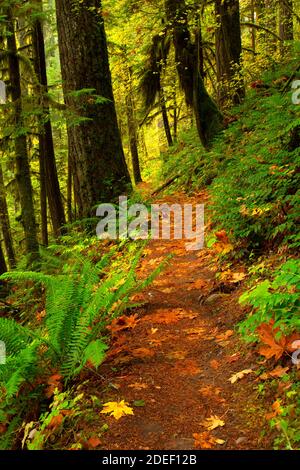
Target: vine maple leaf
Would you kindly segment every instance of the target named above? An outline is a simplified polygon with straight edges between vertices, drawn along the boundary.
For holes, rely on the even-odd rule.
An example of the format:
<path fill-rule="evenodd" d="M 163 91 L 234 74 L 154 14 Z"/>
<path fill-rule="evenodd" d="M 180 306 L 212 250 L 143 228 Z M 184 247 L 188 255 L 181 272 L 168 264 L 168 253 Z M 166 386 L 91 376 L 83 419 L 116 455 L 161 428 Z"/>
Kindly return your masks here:
<path fill-rule="evenodd" d="M 259 326 L 256 331 L 258 332 L 261 342 L 265 344 L 259 347 L 259 353 L 268 359 L 273 357 L 277 360 L 282 356 L 286 348 L 287 344 L 287 340 L 285 336 L 281 334 L 281 337 L 277 339 L 276 336 L 278 332 L 279 334 L 280 328 L 273 328 L 274 322 L 272 319 L 269 323 L 264 323 Z"/>
<path fill-rule="evenodd" d="M 225 441 L 221 439 L 216 438 L 213 436 L 207 431 L 200 433 L 194 433 L 193 436 L 195 440 L 194 444 L 195 448 L 208 449 L 212 448 L 215 444 L 219 444 L 221 445 L 225 443 Z"/>
<path fill-rule="evenodd" d="M 205 419 L 205 421 L 201 424 L 209 430 L 213 430 L 217 428 L 217 427 L 221 427 L 225 425 L 225 422 L 215 415 L 213 415 L 210 417 Z"/>
<path fill-rule="evenodd" d="M 133 415 L 133 409 L 127 405 L 129 404 L 122 400 L 118 402 L 108 402 L 103 405 L 103 410 L 100 412 L 103 414 L 108 414 L 118 420 L 123 416 L 128 415 Z"/>
<path fill-rule="evenodd" d="M 134 315 L 128 316 L 124 315 L 118 318 L 114 319 L 111 323 L 107 328 L 108 329 L 114 334 L 120 331 L 131 328 L 135 328 L 139 321 L 136 314 Z"/>
<path fill-rule="evenodd" d="M 233 384 L 237 382 L 237 381 L 241 379 L 246 375 L 251 373 L 254 371 L 251 369 L 246 369 L 239 372 L 238 372 L 230 377 L 229 381 Z"/>

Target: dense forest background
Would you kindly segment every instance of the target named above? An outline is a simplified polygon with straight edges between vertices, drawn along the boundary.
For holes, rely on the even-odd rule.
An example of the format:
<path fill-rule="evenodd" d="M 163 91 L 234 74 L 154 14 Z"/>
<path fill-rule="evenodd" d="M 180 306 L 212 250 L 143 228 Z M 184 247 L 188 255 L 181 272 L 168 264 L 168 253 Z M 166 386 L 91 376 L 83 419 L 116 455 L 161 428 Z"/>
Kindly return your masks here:
<path fill-rule="evenodd" d="M 8 359 L 0 370 L 0 429 L 3 448 L 19 448 L 26 440 L 30 430 L 25 424 L 38 421 L 40 414 L 45 412 L 31 448 L 51 448 L 50 429 L 57 429 L 69 414 L 57 413 L 62 419 L 54 425 L 47 401 L 87 368 L 97 369 L 104 359 L 108 341 L 105 330 L 110 322 L 126 312 L 133 293 L 144 289 L 164 268 L 162 264 L 147 279 L 137 280 L 135 272 L 142 255 L 142 245 L 122 242 L 107 243 L 96 241 L 96 206 L 102 202 L 117 203 L 120 194 L 127 194 L 132 202 L 151 202 L 150 196 L 169 188 L 189 195 L 208 189 L 210 195 L 208 248 L 214 247 L 220 274 L 218 281 L 223 286 L 236 262 L 246 265 L 237 282 L 249 276 L 242 300 L 247 306 L 247 317 L 239 332 L 254 342 L 266 340 L 267 333 L 256 329 L 265 324 L 273 353 L 265 354 L 266 359 L 278 360 L 293 351 L 288 345 L 297 338 L 299 298 L 299 157 L 300 132 L 299 109 L 291 94 L 299 89 L 300 65 L 300 0 L 103 0 L 33 0 L 29 1 L 1 0 L 0 5 L 0 224 L 0 257 L 1 291 L 0 338 L 6 345 Z M 282 429 L 276 445 L 290 447 L 300 440 L 295 423 L 287 433 L 286 424 L 291 407 L 299 413 L 297 406 L 288 402 L 284 411 L 273 416 L 272 426 Z M 69 398 L 68 409 L 76 409 L 77 400 Z M 61 399 L 55 395 L 57 410 Z M 283 414 L 280 424 L 274 419 Z"/>

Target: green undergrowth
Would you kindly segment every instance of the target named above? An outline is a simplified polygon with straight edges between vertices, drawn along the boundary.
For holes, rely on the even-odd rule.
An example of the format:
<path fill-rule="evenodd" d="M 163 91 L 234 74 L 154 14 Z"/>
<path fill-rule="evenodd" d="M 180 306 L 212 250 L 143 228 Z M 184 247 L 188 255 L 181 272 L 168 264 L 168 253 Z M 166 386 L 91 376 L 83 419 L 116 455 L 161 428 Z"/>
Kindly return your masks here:
<path fill-rule="evenodd" d="M 30 272 L 14 271 L 3 275 L 1 279 L 8 282 L 12 291 L 9 302 L 15 309 L 15 316 L 7 315 L 0 318 L 0 338 L 6 345 L 6 361 L 0 368 L 0 449 L 11 448 L 16 445 L 16 434 L 22 422 L 37 420 L 42 410 L 47 413 L 52 400 L 47 399 L 47 386 L 49 389 L 49 377 L 59 377 L 59 381 L 68 389 L 80 373 L 93 373 L 104 360 L 109 338 L 107 327 L 112 320 L 135 306 L 130 300 L 133 294 L 145 288 L 161 270 L 162 266 L 155 270 L 147 279 L 139 280 L 136 274 L 137 266 L 143 254 L 144 242 L 127 242 L 117 243 L 84 239 L 78 244 L 70 237 L 65 237 L 61 245 L 53 246 L 42 252 L 41 272 Z M 22 292 L 27 292 L 25 302 Z"/>
<path fill-rule="evenodd" d="M 169 190 L 174 191 L 181 189 L 193 193 L 206 189 L 211 202 L 206 206 L 206 215 L 211 220 L 210 231 L 205 238 L 210 247 L 218 240 L 218 232 L 226 236 L 229 249 L 219 254 L 219 262 L 233 270 L 235 264 L 244 264 L 247 274 L 244 290 L 239 302 L 245 306 L 245 317 L 238 327 L 245 342 L 256 343 L 260 341 L 257 329 L 262 324 L 273 325 L 275 342 L 283 335 L 300 335 L 300 262 L 299 258 L 300 236 L 300 106 L 292 103 L 291 85 L 282 93 L 286 80 L 281 78 L 290 75 L 291 70 L 284 69 L 266 73 L 262 80 L 263 87 L 249 90 L 244 103 L 231 111 L 231 116 L 227 118 L 228 126 L 216 140 L 211 151 L 205 151 L 199 143 L 195 128 L 181 135 L 175 147 L 164 156 L 164 179 L 170 174 L 176 175 L 177 168 L 182 167 L 174 184 Z M 273 400 L 278 396 L 277 411 L 268 421 L 277 434 L 274 444 L 275 448 L 299 449 L 300 435 L 298 430 L 300 421 L 299 382 L 296 366 L 292 362 L 291 353 L 285 352 L 278 362 L 288 367 L 289 371 L 281 378 L 257 387 L 268 391 Z M 266 362 L 266 370 L 276 364 L 274 358 Z"/>

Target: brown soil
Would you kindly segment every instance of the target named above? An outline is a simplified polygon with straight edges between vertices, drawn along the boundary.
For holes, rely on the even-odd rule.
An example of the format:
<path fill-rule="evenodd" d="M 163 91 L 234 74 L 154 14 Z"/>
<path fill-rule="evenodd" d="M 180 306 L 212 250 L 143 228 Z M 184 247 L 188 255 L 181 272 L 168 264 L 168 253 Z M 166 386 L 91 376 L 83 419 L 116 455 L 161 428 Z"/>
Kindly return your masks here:
<path fill-rule="evenodd" d="M 219 293 L 216 288 L 215 254 L 212 250 L 186 251 L 184 240 L 150 241 L 139 270 L 139 276 L 147 276 L 170 252 L 174 255 L 167 267 L 154 282 L 139 298 L 144 304 L 129 314 L 137 314 L 139 319 L 136 327 L 122 332 L 116 338 L 110 355 L 100 371 L 106 384 L 110 384 L 101 395 L 101 401 L 117 401 L 123 399 L 133 407 L 134 415 L 124 416 L 119 420 L 101 415 L 100 428 L 106 422 L 110 428 L 101 438 L 103 449 L 142 449 L 159 450 L 194 449 L 193 434 L 207 431 L 202 422 L 214 414 L 226 424 L 211 431 L 211 435 L 226 442 L 222 445 L 214 444 L 213 449 L 271 449 L 271 442 L 262 436 L 266 424 L 264 403 L 255 386 L 256 360 L 252 350 L 240 343 L 236 333 L 226 338 L 221 335 L 233 329 L 244 314 L 237 301 L 243 289 L 239 284 L 229 294 Z M 245 369 L 254 369 L 252 373 L 233 384 L 228 380 L 233 374 Z M 103 388 L 103 382 L 99 385 L 96 379 L 92 392 L 99 396 L 99 389 Z M 142 406 L 134 406 L 133 402 L 143 400 Z M 199 197 L 185 201 L 199 203 Z M 95 423 L 94 432 L 99 431 L 99 424 Z"/>

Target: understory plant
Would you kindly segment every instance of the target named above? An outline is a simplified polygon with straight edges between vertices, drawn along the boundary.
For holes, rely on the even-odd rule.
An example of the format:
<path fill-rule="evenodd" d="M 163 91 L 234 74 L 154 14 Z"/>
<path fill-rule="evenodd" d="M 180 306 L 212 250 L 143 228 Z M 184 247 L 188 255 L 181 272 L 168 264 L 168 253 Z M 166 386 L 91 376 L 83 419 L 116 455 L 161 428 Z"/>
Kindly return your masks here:
<path fill-rule="evenodd" d="M 14 430 L 28 409 L 28 401 L 40 401 L 45 388 L 45 378 L 57 371 L 65 382 L 69 382 L 88 366 L 98 367 L 105 357 L 107 335 L 106 328 L 111 321 L 129 307 L 131 295 L 147 286 L 162 268 L 158 268 L 146 280 L 138 280 L 136 276 L 136 268 L 143 250 L 139 249 L 132 256 L 129 268 L 120 267 L 107 268 L 112 258 L 109 254 L 105 256 L 96 264 L 87 258 L 82 257 L 65 264 L 60 274 L 46 274 L 39 272 L 13 272 L 4 274 L 1 279 L 10 280 L 17 284 L 26 281 L 31 281 L 45 290 L 45 304 L 44 315 L 40 316 L 39 324 L 28 322 L 22 324 L 11 318 L 0 318 L 0 340 L 4 342 L 6 349 L 6 363 L 0 366 L 0 423 L 5 426 L 10 423 L 6 432 L 0 436 L 0 447 L 5 448 L 10 446 Z"/>

